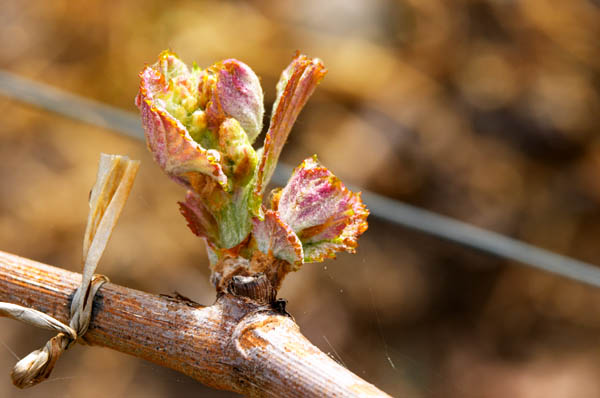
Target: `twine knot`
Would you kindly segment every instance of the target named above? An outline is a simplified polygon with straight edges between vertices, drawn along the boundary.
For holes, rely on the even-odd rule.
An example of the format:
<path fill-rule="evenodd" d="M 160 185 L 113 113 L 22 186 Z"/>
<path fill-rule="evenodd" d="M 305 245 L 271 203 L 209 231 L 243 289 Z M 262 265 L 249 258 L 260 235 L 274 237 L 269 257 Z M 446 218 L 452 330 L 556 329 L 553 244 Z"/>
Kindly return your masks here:
<path fill-rule="evenodd" d="M 13 384 L 21 389 L 33 386 L 48 378 L 61 354 L 77 341 L 81 341 L 88 329 L 90 324 L 94 297 L 102 285 L 108 281 L 108 277 L 94 273 L 130 192 L 136 174 L 139 167 L 139 161 L 130 160 L 127 156 L 101 154 L 96 182 L 90 194 L 89 203 L 90 207 L 83 245 L 83 268 L 81 284 L 75 292 L 70 310 L 70 321 L 67 325 L 48 315 L 36 310 L 14 304 L 0 302 L 0 316 L 8 317 L 41 328 L 59 332 L 41 348 L 30 353 L 15 365 L 11 373 Z"/>

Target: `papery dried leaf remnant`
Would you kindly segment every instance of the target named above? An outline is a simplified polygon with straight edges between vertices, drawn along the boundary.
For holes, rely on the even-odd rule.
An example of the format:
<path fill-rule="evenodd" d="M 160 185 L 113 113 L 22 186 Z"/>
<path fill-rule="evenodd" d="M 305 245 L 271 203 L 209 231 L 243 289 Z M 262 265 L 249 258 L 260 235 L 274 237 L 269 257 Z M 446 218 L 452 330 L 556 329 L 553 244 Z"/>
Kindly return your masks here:
<path fill-rule="evenodd" d="M 277 86 L 277 96 L 263 147 L 256 152 L 252 145 L 262 129 L 263 108 L 263 92 L 258 78 L 248 66 L 234 59 L 219 62 L 203 70 L 194 65 L 190 70 L 174 53 L 164 51 L 154 65 L 148 66 L 140 73 L 141 83 L 136 103 L 140 110 L 149 148 L 158 164 L 171 178 L 189 189 L 184 202 L 180 202 L 180 209 L 192 232 L 206 240 L 215 284 L 221 291 L 234 275 L 251 276 L 257 272 L 269 274 L 274 287 L 278 287 L 286 272 L 299 269 L 302 264 L 332 258 L 339 251 L 354 252 L 358 238 L 367 228 L 366 218 L 368 213 L 358 194 L 351 192 L 330 172 L 313 157 L 305 160 L 294 172 L 285 188 L 273 192 L 270 210 L 262 206 L 265 189 L 272 175 L 283 146 L 299 113 L 327 71 L 320 60 L 298 54 L 283 72 Z"/>

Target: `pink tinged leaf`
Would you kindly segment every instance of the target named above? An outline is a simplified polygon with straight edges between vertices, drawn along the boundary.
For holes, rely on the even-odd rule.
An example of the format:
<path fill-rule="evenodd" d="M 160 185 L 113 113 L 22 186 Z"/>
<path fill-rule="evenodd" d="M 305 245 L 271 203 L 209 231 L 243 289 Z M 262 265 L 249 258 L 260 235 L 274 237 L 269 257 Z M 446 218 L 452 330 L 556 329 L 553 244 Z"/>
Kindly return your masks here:
<path fill-rule="evenodd" d="M 220 155 L 218 151 L 204 148 L 194 141 L 183 124 L 166 111 L 160 100 L 154 95 L 162 90 L 168 90 L 168 84 L 164 73 L 159 69 L 164 69 L 165 56 L 161 54 L 161 60 L 153 66 L 146 67 L 140 74 L 141 80 L 140 90 L 136 98 L 136 104 L 140 110 L 148 147 L 152 153 L 155 160 L 164 171 L 175 180 L 190 188 L 190 183 L 187 174 L 196 172 L 209 175 L 223 187 L 227 187 L 227 178 L 220 165 Z"/>
<path fill-rule="evenodd" d="M 228 59 L 214 65 L 207 69 L 201 81 L 199 90 L 207 97 L 206 111 L 208 126 L 216 132 L 221 124 L 226 118 L 233 118 L 238 121 L 247 135 L 251 144 L 261 132 L 264 112 L 264 101 L 262 88 L 259 79 L 249 66 L 235 59 Z"/>
<path fill-rule="evenodd" d="M 277 161 L 293 125 L 306 102 L 326 73 L 324 66 L 319 59 L 310 59 L 304 55 L 297 55 L 289 66 L 283 72 L 277 86 L 277 95 L 272 114 L 270 125 L 266 137 L 259 168 L 255 194 L 259 196 L 262 195 L 275 169 Z"/>
<path fill-rule="evenodd" d="M 253 235 L 260 251 L 266 254 L 270 254 L 277 258 L 284 260 L 293 265 L 297 269 L 302 265 L 303 259 L 303 252 L 302 245 L 298 237 L 286 223 L 282 221 L 276 211 L 267 210 L 264 215 L 264 221 L 257 218 L 253 218 Z"/>
<path fill-rule="evenodd" d="M 272 200 L 272 207 L 277 210 L 282 220 L 299 236 L 304 248 L 304 262 L 321 261 L 329 257 L 335 257 L 335 252 L 342 251 L 354 252 L 357 245 L 357 239 L 367 228 L 367 221 L 368 211 L 362 202 L 359 193 L 354 193 L 347 189 L 341 181 L 327 169 L 318 163 L 316 157 L 305 159 L 300 166 L 295 169 L 287 185 L 280 191 L 274 194 Z"/>
<path fill-rule="evenodd" d="M 188 191 L 184 202 L 178 202 L 180 207 L 180 211 L 186 220 L 188 226 L 193 233 L 200 237 L 206 238 L 208 246 L 212 248 L 219 247 L 220 245 L 218 226 L 215 219 L 202 202 L 199 196 L 192 191 Z"/>

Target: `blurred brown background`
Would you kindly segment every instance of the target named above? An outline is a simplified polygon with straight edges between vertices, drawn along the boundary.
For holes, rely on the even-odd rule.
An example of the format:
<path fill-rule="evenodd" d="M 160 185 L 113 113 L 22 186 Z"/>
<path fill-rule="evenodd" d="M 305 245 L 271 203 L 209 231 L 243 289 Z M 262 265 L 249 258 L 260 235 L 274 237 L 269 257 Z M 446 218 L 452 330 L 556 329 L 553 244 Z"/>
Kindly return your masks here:
<path fill-rule="evenodd" d="M 600 9 L 599 1 L 469 0 L 199 1 L 5 1 L 0 1 L 0 68 L 135 112 L 133 101 L 138 85 L 137 73 L 166 47 L 174 50 L 186 61 L 204 67 L 230 56 L 248 63 L 262 79 L 268 110 L 273 101 L 275 81 L 296 50 L 322 58 L 330 72 L 302 114 L 283 154 L 284 161 L 293 166 L 314 153 L 344 181 L 580 259 L 600 265 Z M 289 309 L 311 341 L 356 373 L 397 397 L 600 397 L 600 291 L 372 219 L 357 253 L 321 264 L 309 264 L 288 279 L 279 295 L 289 300 Z M 175 206 L 184 191 L 162 175 L 140 142 L 0 97 L 0 249 L 78 272 L 89 190 L 93 183 L 100 152 L 125 154 L 142 161 L 139 178 L 98 270 L 117 283 L 156 293 L 179 292 L 207 305 L 214 301 L 203 244 L 188 231 Z M 11 386 L 8 374 L 16 359 L 43 344 L 50 334 L 0 319 L 0 397 L 228 397 L 234 394 L 214 391 L 172 371 L 105 349 L 76 346 L 60 360 L 50 380 L 30 390 L 20 391 Z"/>

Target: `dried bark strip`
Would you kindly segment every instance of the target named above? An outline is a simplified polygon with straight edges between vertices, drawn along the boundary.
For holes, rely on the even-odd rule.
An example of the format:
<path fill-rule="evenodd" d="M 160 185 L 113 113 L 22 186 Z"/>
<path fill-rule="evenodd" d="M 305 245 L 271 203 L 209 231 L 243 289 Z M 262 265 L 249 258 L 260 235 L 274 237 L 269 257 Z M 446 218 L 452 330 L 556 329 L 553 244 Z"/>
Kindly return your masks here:
<path fill-rule="evenodd" d="M 174 300 L 108 283 L 101 288 L 94 301 L 92 319 L 85 340 L 90 344 L 111 348 L 177 370 L 211 387 L 233 391 L 250 396 L 305 397 L 324 397 L 389 396 L 344 368 L 309 342 L 300 332 L 293 319 L 278 313 L 269 306 L 257 304 L 249 299 L 226 294 L 220 297 L 212 306 L 196 308 Z M 13 255 L 0 251 L 0 300 L 33 308 L 52 316 L 63 322 L 68 321 L 70 304 L 73 293 L 81 281 L 81 275 Z"/>

